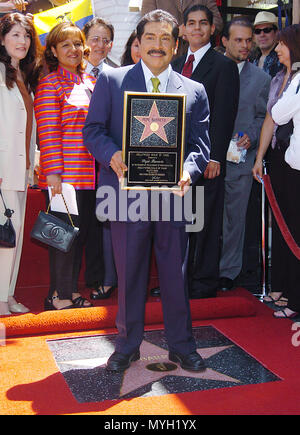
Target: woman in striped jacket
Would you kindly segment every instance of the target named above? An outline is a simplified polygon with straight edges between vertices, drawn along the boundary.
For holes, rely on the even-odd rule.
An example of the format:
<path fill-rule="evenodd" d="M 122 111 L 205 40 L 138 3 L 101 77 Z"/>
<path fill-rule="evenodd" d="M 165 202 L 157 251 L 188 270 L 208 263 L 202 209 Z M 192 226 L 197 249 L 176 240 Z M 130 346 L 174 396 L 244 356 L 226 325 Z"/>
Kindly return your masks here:
<path fill-rule="evenodd" d="M 64 253 L 54 248 L 49 248 L 50 272 L 50 287 L 48 296 L 45 302 L 45 309 L 61 309 L 91 306 L 90 302 L 83 298 L 78 292 L 78 282 L 83 248 L 90 230 L 95 223 L 95 160 L 83 144 L 82 130 L 88 110 L 90 98 L 95 82 L 94 77 L 87 75 L 84 71 L 85 40 L 81 30 L 71 22 L 62 22 L 53 28 L 47 38 L 45 53 L 45 57 L 50 73 L 41 80 L 37 90 L 34 104 L 40 144 L 40 168 L 39 185 L 43 190 L 50 186 L 53 195 L 62 193 L 62 183 L 68 183 L 73 185 L 75 189 L 78 208 L 78 216 L 72 216 L 75 226 L 79 227 L 80 235 L 68 253 Z M 58 216 L 68 222 L 68 215 L 64 213 Z"/>

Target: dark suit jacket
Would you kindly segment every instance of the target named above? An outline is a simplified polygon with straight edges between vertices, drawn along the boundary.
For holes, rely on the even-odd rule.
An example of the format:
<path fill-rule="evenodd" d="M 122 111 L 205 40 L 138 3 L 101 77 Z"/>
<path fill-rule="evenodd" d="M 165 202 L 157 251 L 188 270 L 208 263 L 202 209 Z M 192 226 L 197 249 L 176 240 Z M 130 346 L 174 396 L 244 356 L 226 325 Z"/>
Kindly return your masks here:
<path fill-rule="evenodd" d="M 232 60 L 210 48 L 205 54 L 193 72 L 191 79 L 203 84 L 207 93 L 210 107 L 210 126 L 211 152 L 210 159 L 220 162 L 224 168 L 226 160 L 226 154 L 233 131 L 235 119 L 237 114 L 239 99 L 239 75 L 237 66 Z M 182 71 L 186 59 L 185 55 L 172 62 L 173 69 L 178 72 Z"/>
<path fill-rule="evenodd" d="M 83 132 L 84 143 L 92 154 L 101 165 L 99 180 L 99 186 L 110 186 L 114 189 L 118 204 L 119 184 L 118 179 L 115 173 L 110 167 L 110 162 L 114 153 L 122 149 L 123 115 L 124 91 L 147 92 L 142 66 L 140 62 L 135 65 L 118 68 L 102 73 L 98 79 L 92 96 Z M 184 169 L 190 173 L 192 182 L 196 181 L 205 170 L 209 157 L 210 144 L 208 132 L 209 106 L 204 87 L 172 71 L 169 78 L 167 89 L 168 93 L 186 94 L 187 98 L 186 111 L 186 136 Z M 123 216 L 118 215 L 116 220 L 128 220 Z M 128 199 L 128 208 L 131 203 Z"/>
<path fill-rule="evenodd" d="M 231 162 L 227 162 L 227 169 L 226 174 L 227 178 L 236 178 L 241 175 L 251 175 L 259 140 L 261 130 L 265 117 L 271 79 L 271 76 L 250 62 L 246 61 L 240 74 L 240 93 L 238 113 L 235 121 L 234 130 L 234 134 L 240 131 L 247 134 L 250 138 L 251 146 L 247 151 L 245 163 L 236 164 Z"/>

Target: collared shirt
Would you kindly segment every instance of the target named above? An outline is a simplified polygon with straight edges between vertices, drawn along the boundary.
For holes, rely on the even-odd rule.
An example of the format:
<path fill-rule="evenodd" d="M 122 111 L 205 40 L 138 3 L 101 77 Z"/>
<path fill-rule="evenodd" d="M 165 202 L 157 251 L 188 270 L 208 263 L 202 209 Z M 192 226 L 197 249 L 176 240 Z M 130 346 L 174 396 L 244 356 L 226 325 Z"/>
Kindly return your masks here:
<path fill-rule="evenodd" d="M 283 65 L 279 62 L 277 53 L 276 52 L 274 48 L 273 48 L 269 54 L 266 57 L 264 61 L 263 70 L 271 76 L 272 78 L 282 69 Z M 250 60 L 253 64 L 257 66 L 259 65 L 259 61 L 262 54 L 261 50 L 257 47 L 253 54 L 250 56 Z"/>
<path fill-rule="evenodd" d="M 194 58 L 193 67 L 193 72 L 205 54 L 209 49 L 211 47 L 211 43 L 209 43 L 207 44 L 196 51 L 194 52 L 191 51 L 190 46 L 187 53 L 186 60 L 188 59 L 189 55 L 193 54 L 195 59 Z"/>
<path fill-rule="evenodd" d="M 241 61 L 243 62 L 239 62 L 237 65 L 239 73 L 240 75 L 245 64 L 245 61 Z"/>
<path fill-rule="evenodd" d="M 95 66 L 99 69 L 99 75 L 102 71 L 106 71 L 112 69 L 114 68 L 110 66 L 103 61 L 105 60 L 102 60 L 99 65 Z M 91 71 L 92 71 L 93 67 L 94 68 L 96 67 L 93 65 L 88 61 L 86 61 L 86 67 L 85 72 L 88 74 L 93 75 Z"/>
<path fill-rule="evenodd" d="M 154 77 L 156 77 L 160 80 L 159 91 L 163 93 L 167 92 L 167 87 L 170 74 L 173 68 L 169 65 L 167 69 L 165 69 L 162 73 L 157 76 Z M 144 75 L 147 91 L 148 92 L 152 92 L 153 86 L 151 79 L 152 77 L 153 79 L 154 75 L 151 71 L 141 59 L 141 63 Z"/>
<path fill-rule="evenodd" d="M 211 47 L 211 43 L 210 42 L 208 43 L 193 53 L 191 50 L 189 46 L 186 58 L 186 62 L 188 58 L 192 53 L 194 55 L 193 68 L 193 72 L 205 54 L 210 48 Z M 217 163 L 219 163 L 218 161 L 210 159 L 210 161 Z"/>
<path fill-rule="evenodd" d="M 205 54 L 210 48 L 211 47 L 211 43 L 209 41 L 209 43 L 205 45 L 193 53 L 190 48 L 189 46 L 186 58 L 186 61 L 190 55 L 192 54 L 194 55 L 193 68 L 193 72 Z M 217 163 L 219 163 L 218 161 L 210 159 L 210 161 Z"/>
<path fill-rule="evenodd" d="M 59 174 L 63 182 L 71 183 L 77 189 L 95 189 L 95 166 L 93 158 L 83 143 L 82 130 L 87 114 L 91 95 L 96 79 L 84 73 L 81 77 L 77 74 L 73 74 L 59 66 L 57 70 L 49 74 L 41 80 L 38 86 L 34 102 L 40 146 L 40 173 L 39 184 L 41 188 L 47 188 L 46 176 L 53 174 Z"/>

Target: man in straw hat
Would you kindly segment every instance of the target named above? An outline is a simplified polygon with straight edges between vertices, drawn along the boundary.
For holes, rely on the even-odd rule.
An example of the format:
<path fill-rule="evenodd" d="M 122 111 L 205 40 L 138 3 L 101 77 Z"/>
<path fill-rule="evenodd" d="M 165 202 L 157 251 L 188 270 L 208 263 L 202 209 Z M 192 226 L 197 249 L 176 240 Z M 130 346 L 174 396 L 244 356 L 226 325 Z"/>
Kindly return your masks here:
<path fill-rule="evenodd" d="M 254 41 L 257 47 L 250 59 L 254 64 L 261 68 L 273 78 L 282 67 L 278 59 L 277 53 L 275 51 L 276 41 L 276 37 L 278 29 L 278 19 L 272 12 L 262 11 L 256 15 L 254 23 Z"/>
<path fill-rule="evenodd" d="M 253 256 L 253 252 L 259 252 L 260 248 L 260 240 L 261 236 L 260 231 L 261 212 L 257 202 L 257 198 L 261 198 L 261 188 L 259 183 L 253 183 L 251 192 L 249 202 L 246 220 L 247 223 L 245 231 L 245 242 L 243 256 L 243 269 L 238 284 L 255 286 L 259 285 L 261 279 L 256 272 L 259 270 L 259 255 Z M 267 73 L 273 78 L 282 68 L 275 50 L 277 44 L 278 20 L 275 14 L 265 11 L 257 12 L 254 23 L 254 40 L 256 47 L 250 56 L 250 61 Z M 246 283 L 243 282 L 245 279 Z"/>

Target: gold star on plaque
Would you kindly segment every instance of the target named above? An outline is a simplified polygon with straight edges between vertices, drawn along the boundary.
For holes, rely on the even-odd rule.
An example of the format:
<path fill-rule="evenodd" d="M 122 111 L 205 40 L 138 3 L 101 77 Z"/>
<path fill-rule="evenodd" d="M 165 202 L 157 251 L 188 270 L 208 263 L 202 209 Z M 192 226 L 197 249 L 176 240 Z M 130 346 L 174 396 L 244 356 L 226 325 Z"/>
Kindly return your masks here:
<path fill-rule="evenodd" d="M 166 125 L 176 118 L 172 117 L 161 117 L 158 110 L 157 106 L 156 101 L 154 101 L 148 116 L 133 116 L 144 125 L 144 129 L 140 141 L 141 142 L 143 141 L 153 134 L 155 134 L 159 137 L 165 142 L 168 143 L 167 136 L 164 127 Z"/>

